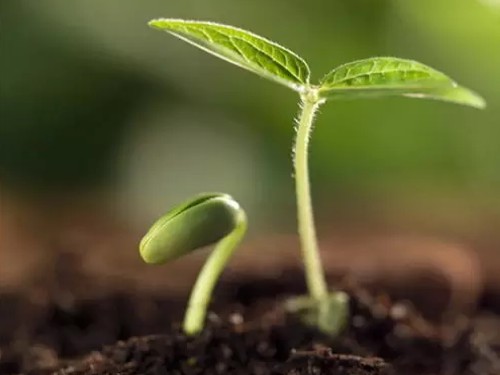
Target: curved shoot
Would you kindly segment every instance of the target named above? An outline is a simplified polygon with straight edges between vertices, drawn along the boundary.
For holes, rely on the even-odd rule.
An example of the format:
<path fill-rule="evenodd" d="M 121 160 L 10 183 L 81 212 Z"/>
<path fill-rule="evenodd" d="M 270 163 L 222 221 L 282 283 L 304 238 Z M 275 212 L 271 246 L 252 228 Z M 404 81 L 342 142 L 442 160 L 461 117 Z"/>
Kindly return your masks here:
<path fill-rule="evenodd" d="M 183 323 L 183 331 L 189 335 L 195 335 L 203 329 L 207 308 L 216 283 L 230 258 L 246 231 L 247 227 L 247 220 L 245 212 L 230 195 L 218 193 L 209 193 L 200 195 L 181 204 L 159 219 L 142 239 L 140 245 L 140 255 L 145 262 L 151 264 L 162 264 L 182 256 L 186 255 L 199 248 L 217 243 L 204 265 L 196 281 L 190 296 Z"/>

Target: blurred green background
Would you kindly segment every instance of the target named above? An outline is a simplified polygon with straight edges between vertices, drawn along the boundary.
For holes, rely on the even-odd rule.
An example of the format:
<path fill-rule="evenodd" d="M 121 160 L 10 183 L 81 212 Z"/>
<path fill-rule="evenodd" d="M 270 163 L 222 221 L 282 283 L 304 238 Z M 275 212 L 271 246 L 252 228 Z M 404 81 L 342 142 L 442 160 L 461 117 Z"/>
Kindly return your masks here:
<path fill-rule="evenodd" d="M 239 26 L 286 45 L 309 61 L 316 79 L 340 63 L 371 56 L 386 55 L 415 59 L 445 72 L 464 85 L 484 95 L 489 105 L 485 112 L 442 103 L 403 99 L 340 101 L 323 107 L 312 140 L 311 164 L 315 206 L 321 223 L 360 226 L 399 227 L 423 233 L 435 232 L 467 235 L 486 230 L 496 233 L 500 217 L 500 12 L 494 1 L 464 0 L 239 0 L 149 0 L 145 1 L 129 0 L 0 0 L 0 190 L 19 195 L 90 195 L 111 205 L 117 214 L 131 224 L 149 222 L 175 202 L 196 192 L 216 190 L 232 193 L 248 208 L 253 228 L 269 231 L 293 231 L 295 204 L 290 156 L 297 97 L 286 89 L 256 77 L 146 26 L 150 18 L 171 17 L 211 20 Z"/>

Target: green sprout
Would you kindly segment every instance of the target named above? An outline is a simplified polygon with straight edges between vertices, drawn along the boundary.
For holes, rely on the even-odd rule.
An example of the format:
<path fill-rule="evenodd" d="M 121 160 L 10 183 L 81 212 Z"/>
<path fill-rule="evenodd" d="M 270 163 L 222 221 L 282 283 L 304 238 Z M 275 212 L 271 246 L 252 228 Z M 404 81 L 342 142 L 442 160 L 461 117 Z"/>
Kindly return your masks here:
<path fill-rule="evenodd" d="M 156 221 L 142 240 L 140 244 L 140 255 L 145 262 L 151 264 L 161 264 L 190 253 L 199 248 L 218 242 L 202 269 L 193 288 L 186 311 L 183 323 L 183 331 L 189 335 L 195 335 L 203 329 L 207 308 L 216 283 L 230 258 L 246 232 L 247 226 L 247 220 L 245 212 L 235 200 L 227 194 L 213 193 L 207 193 L 195 197 L 181 204 Z"/>
<path fill-rule="evenodd" d="M 307 321 L 325 331 L 334 334 L 338 332 L 347 313 L 347 297 L 339 292 L 329 293 L 320 257 L 315 229 L 308 166 L 308 148 L 315 115 L 321 105 L 330 100 L 350 98 L 397 96 L 432 99 L 456 103 L 477 108 L 485 108 L 485 102 L 479 95 L 461 86 L 444 74 L 428 66 L 412 60 L 390 57 L 376 57 L 352 62 L 339 66 L 327 74 L 316 84 L 310 83 L 310 70 L 306 62 L 295 53 L 276 43 L 247 31 L 230 26 L 209 22 L 192 21 L 177 19 L 157 19 L 149 22 L 149 26 L 169 33 L 209 53 L 251 72 L 285 86 L 298 93 L 300 97 L 300 110 L 297 122 L 297 131 L 294 148 L 294 165 L 298 219 L 298 229 L 309 296 L 291 300 L 287 307 L 303 314 Z"/>

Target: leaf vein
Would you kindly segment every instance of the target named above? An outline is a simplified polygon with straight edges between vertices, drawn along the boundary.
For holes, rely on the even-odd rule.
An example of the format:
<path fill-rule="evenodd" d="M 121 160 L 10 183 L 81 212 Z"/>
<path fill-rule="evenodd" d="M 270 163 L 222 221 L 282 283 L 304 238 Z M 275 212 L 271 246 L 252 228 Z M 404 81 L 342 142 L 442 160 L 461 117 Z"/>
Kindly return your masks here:
<path fill-rule="evenodd" d="M 348 68 L 346 74 L 343 78 L 339 79 L 335 78 L 336 75 L 341 73 L 341 71 L 336 72 L 332 80 L 327 80 L 325 83 L 337 85 L 359 78 L 364 77 L 368 77 L 369 79 L 373 79 L 375 75 L 379 75 L 395 73 L 399 72 L 403 74 L 414 73 L 422 73 L 426 74 L 422 76 L 422 79 L 432 77 L 432 76 L 429 72 L 425 70 L 412 68 L 408 69 L 401 69 L 395 68 L 390 70 L 376 71 L 354 74 L 351 75 L 352 68 Z M 420 79 L 414 79 L 417 80 L 422 80 Z"/>

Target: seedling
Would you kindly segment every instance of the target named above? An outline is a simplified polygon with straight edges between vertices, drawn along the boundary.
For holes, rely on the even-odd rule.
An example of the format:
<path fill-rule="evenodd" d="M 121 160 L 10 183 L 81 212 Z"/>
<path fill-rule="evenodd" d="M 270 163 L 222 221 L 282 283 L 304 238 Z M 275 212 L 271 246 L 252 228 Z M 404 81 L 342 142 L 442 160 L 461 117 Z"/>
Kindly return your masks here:
<path fill-rule="evenodd" d="M 177 19 L 157 19 L 148 23 L 151 27 L 165 31 L 209 53 L 260 76 L 285 86 L 299 94 L 300 98 L 300 109 L 297 121 L 297 131 L 294 148 L 294 169 L 298 215 L 298 228 L 309 296 L 292 300 L 288 305 L 291 309 L 302 312 L 307 321 L 325 331 L 333 334 L 339 331 L 347 314 L 347 297 L 340 292 L 329 293 L 319 253 L 314 221 L 310 190 L 308 163 L 308 148 L 315 114 L 320 106 L 330 100 L 349 98 L 400 96 L 440 100 L 480 108 L 485 108 L 485 102 L 479 95 L 459 85 L 446 75 L 430 67 L 415 61 L 391 57 L 376 57 L 352 62 L 339 66 L 327 74 L 316 84 L 310 83 L 310 70 L 306 62 L 295 53 L 276 43 L 247 31 L 230 26 L 209 22 L 189 21 Z"/>
<path fill-rule="evenodd" d="M 202 269 L 193 288 L 187 307 L 183 324 L 183 328 L 186 334 L 191 335 L 199 333 L 203 328 L 207 308 L 215 285 L 226 264 L 247 230 L 247 220 L 245 212 L 235 200 L 229 195 L 217 193 L 208 193 L 194 197 L 173 209 L 157 221 L 143 238 L 140 244 L 140 253 L 142 258 L 146 263 L 159 264 L 167 262 L 187 254 L 201 247 L 207 246 L 218 242 Z"/>

